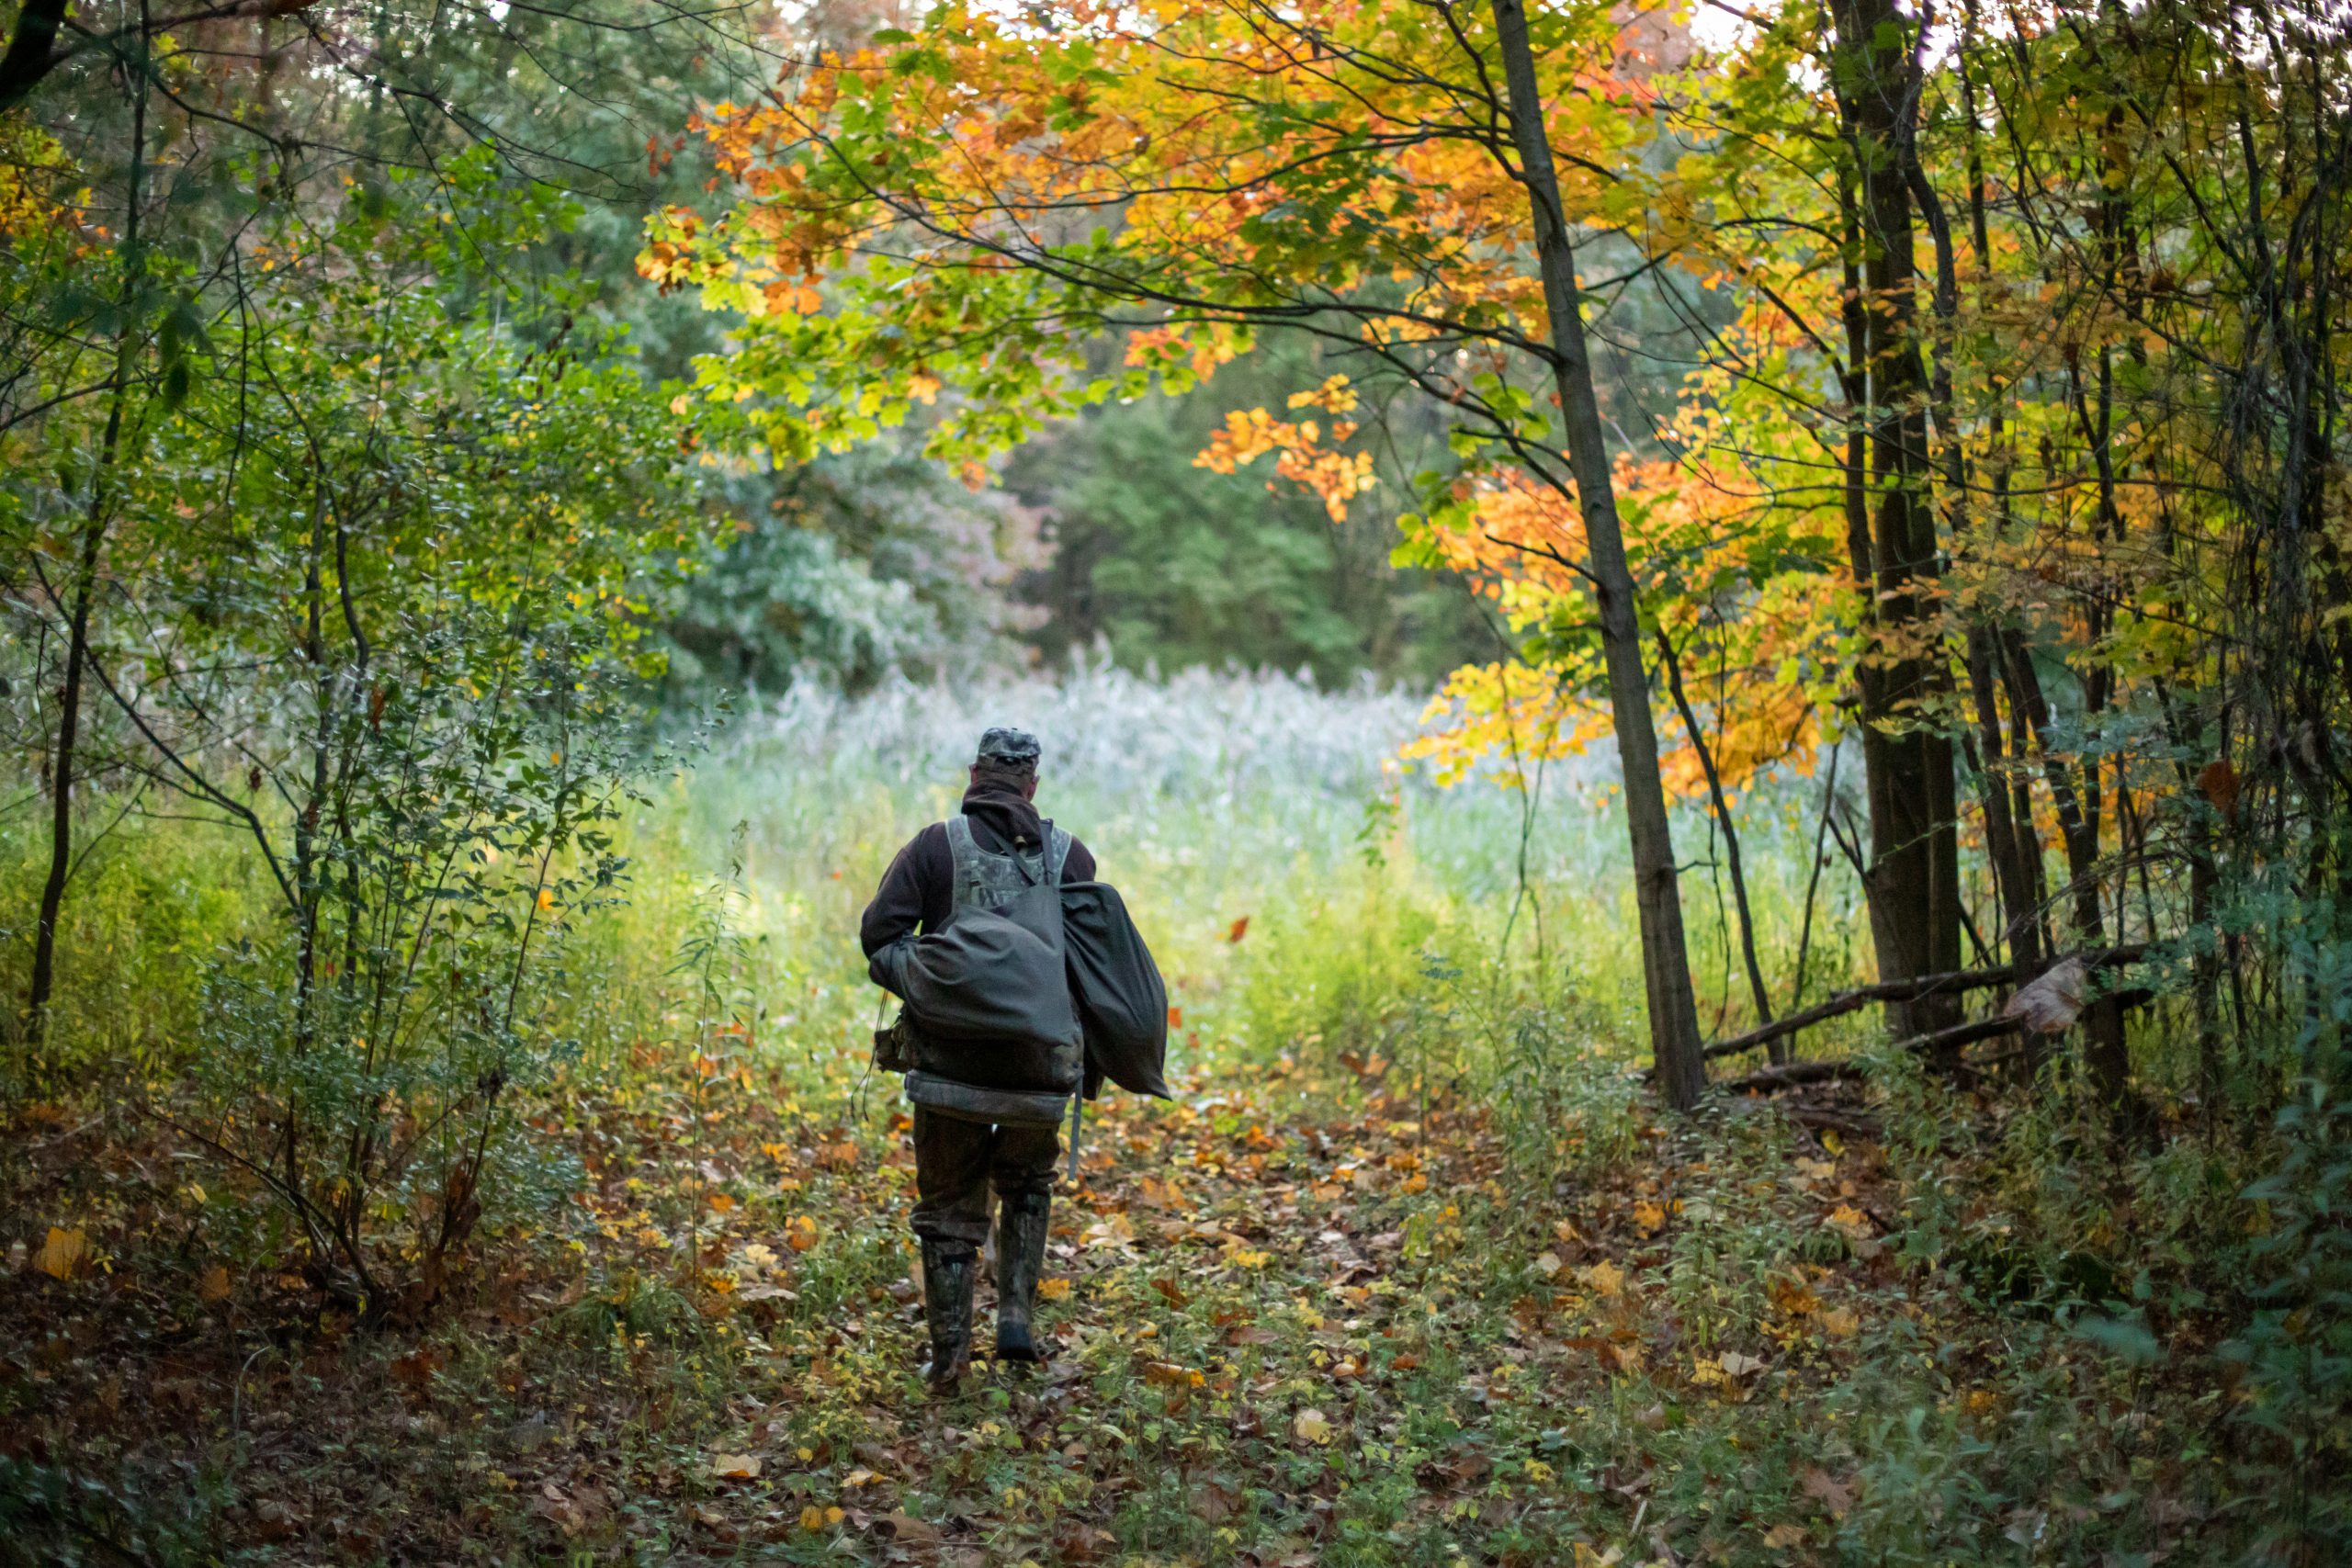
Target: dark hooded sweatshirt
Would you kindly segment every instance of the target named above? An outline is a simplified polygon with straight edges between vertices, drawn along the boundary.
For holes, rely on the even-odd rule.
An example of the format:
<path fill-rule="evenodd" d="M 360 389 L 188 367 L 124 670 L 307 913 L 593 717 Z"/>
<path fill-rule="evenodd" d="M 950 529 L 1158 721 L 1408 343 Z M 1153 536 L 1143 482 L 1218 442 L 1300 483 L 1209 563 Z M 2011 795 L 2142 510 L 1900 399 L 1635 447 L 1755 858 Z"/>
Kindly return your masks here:
<path fill-rule="evenodd" d="M 867 957 L 911 932 L 937 931 L 951 912 L 954 885 L 953 855 L 944 822 L 922 829 L 895 857 L 861 920 L 861 945 Z M 967 789 L 962 807 L 978 848 L 997 853 L 1036 852 L 1042 840 L 1043 824 L 1034 806 L 1014 790 L 983 780 Z M 1097 863 L 1088 848 L 1073 836 L 1064 864 L 1062 882 L 1094 881 Z"/>

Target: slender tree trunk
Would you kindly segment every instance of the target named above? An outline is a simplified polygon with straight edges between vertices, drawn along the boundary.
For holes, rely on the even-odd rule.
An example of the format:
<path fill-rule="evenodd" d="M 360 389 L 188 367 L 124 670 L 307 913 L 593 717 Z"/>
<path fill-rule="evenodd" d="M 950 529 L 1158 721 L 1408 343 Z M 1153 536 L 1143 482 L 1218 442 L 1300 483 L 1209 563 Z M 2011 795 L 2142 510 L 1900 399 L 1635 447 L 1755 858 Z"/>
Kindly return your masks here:
<path fill-rule="evenodd" d="M 1561 203 L 1521 0 L 1491 0 L 1521 180 L 1529 195 L 1551 337 L 1552 367 L 1599 605 L 1601 636 L 1632 846 L 1656 1081 L 1670 1106 L 1687 1110 L 1703 1092 L 1705 1078 L 1646 671 L 1644 667 L 1634 589 L 1614 501 L 1610 462 L 1582 326 L 1573 250 Z"/>
<path fill-rule="evenodd" d="M 2006 777 L 2006 750 L 1999 713 L 1992 632 L 1981 623 L 1970 626 L 1967 637 L 1967 675 L 1977 724 L 1977 768 L 1987 829 L 1987 848 L 2004 915 L 2001 935 L 2010 962 L 2027 975 L 2038 972 L 2046 959 L 2041 943 L 2038 892 L 2026 863 L 2023 841 L 2032 834 L 2030 821 L 2020 825 L 2015 814 L 2010 781 Z"/>
<path fill-rule="evenodd" d="M 1679 658 L 1663 626 L 1656 634 L 1671 695 L 1700 761 L 1710 793 L 1711 801 L 1724 839 L 1727 868 L 1732 885 L 1742 953 L 1758 1024 L 1770 1023 L 1773 1016 L 1768 990 L 1762 977 L 1753 935 L 1754 927 L 1736 829 L 1714 759 L 1683 683 Z"/>
<path fill-rule="evenodd" d="M 2100 901 L 2096 820 L 2086 814 L 2064 763 L 2049 750 L 2050 713 L 2031 657 L 2021 637 L 2012 631 L 2004 637 L 2004 674 L 2008 678 L 2011 709 L 2024 716 L 2055 802 L 2067 859 L 2074 928 L 2080 950 L 2090 953 L 2105 945 L 2104 920 Z M 2095 1092 L 2103 1104 L 2119 1107 L 2127 1101 L 2129 1066 L 2120 1003 L 2110 996 L 2092 1001 L 2082 1013 L 2086 1065 Z"/>
<path fill-rule="evenodd" d="M 49 1011 L 54 987 L 56 934 L 73 861 L 73 797 L 90 619 L 109 521 L 110 486 L 119 457 L 135 344 L 133 297 L 141 273 L 139 230 L 143 185 L 143 146 L 147 81 L 142 52 L 133 98 L 131 144 L 128 177 L 114 373 L 69 600 L 66 658 L 59 694 L 59 724 L 51 772 L 52 805 L 50 861 L 38 917 L 24 1022 L 28 1070 L 41 1073 Z"/>
<path fill-rule="evenodd" d="M 119 444 L 124 390 L 118 374 L 70 591 L 65 661 L 58 695 L 59 719 L 51 773 L 52 794 L 50 862 L 39 909 L 24 1024 L 29 1077 L 47 1071 L 42 1058 L 53 987 L 56 937 L 73 857 L 74 791 L 89 623 L 102 546 L 107 530 L 106 488 Z"/>

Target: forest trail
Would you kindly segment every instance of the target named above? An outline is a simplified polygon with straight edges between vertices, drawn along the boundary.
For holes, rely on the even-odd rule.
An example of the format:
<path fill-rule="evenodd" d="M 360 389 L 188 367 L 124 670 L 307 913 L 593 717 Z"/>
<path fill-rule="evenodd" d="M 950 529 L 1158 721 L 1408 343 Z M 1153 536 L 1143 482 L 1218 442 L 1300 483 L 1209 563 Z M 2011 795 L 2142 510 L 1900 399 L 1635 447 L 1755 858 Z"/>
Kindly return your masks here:
<path fill-rule="evenodd" d="M 1876 1238 L 1895 1201 L 1872 1146 L 1822 1143 L 1770 1112 L 1737 1113 L 1700 1145 L 1647 1122 L 1631 1081 L 1614 1115 L 1566 1128 L 1548 1201 L 1507 1201 L 1532 1189 L 1481 1112 L 1422 1104 L 1416 1085 L 1377 1060 L 1322 1085 L 1290 1066 L 1192 1082 L 1171 1105 L 1119 1097 L 1090 1109 L 1079 1188 L 1058 1199 L 1041 1316 L 1058 1350 L 1042 1375 L 979 1368 L 958 1400 L 927 1402 L 915 1372 L 923 1331 L 904 1217 L 912 1171 L 902 1113 L 848 1124 L 800 1100 L 747 1055 L 623 1101 L 581 1102 L 572 1123 L 595 1240 L 517 1239 L 419 1327 L 368 1337 L 316 1312 L 299 1278 L 233 1281 L 162 1254 L 164 1149 L 124 1150 L 110 1276 L 15 1275 L 13 1342 L 51 1345 L 34 1375 L 45 1403 L 151 1463 L 235 1467 L 210 1529 L 289 1561 L 865 1561 L 883 1562 L 1504 1562 L 1805 1561 L 1856 1502 L 1855 1371 L 1896 1344 L 1936 1348 L 1947 1405 L 1993 1423 L 1996 1402 L 1962 1386 L 1989 1351 L 1924 1288 L 1895 1297 L 1896 1261 Z"/>

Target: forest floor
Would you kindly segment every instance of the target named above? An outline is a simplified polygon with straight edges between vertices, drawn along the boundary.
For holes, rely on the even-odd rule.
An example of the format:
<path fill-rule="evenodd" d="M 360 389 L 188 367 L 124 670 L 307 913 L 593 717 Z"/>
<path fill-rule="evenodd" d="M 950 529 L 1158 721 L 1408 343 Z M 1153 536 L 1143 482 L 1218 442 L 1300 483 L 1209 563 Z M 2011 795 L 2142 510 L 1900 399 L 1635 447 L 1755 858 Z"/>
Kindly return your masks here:
<path fill-rule="evenodd" d="M 922 1341 L 904 1117 L 820 1112 L 761 1068 L 700 1060 L 683 1082 L 571 1100 L 543 1129 L 577 1151 L 584 1174 L 571 1219 L 490 1239 L 445 1302 L 415 1325 L 364 1333 L 320 1305 L 301 1277 L 216 1256 L 200 1167 L 149 1123 L 38 1109 L 10 1129 L 9 1235 L 81 1236 L 16 1247 L 0 1283 L 0 1449 L 19 1496 L 48 1487 L 46 1538 L 85 1562 L 667 1562 L 1499 1563 L 1883 1561 L 1890 1540 L 1922 1560 L 2155 1561 L 2192 1544 L 2221 1506 L 2195 1452 L 2211 1408 L 1903 1254 L 1905 1191 L 1881 1150 L 1749 1104 L 1669 1134 L 1645 1110 L 1632 1078 L 1606 1117 L 1565 1122 L 1552 1173 L 1533 1183 L 1483 1113 L 1431 1103 L 1378 1061 L 1317 1084 L 1289 1064 L 1189 1083 L 1170 1105 L 1117 1099 L 1090 1109 L 1078 1186 L 1058 1198 L 1041 1316 L 1057 1351 L 1041 1374 L 979 1366 L 963 1397 L 927 1401 L 915 1372 Z"/>

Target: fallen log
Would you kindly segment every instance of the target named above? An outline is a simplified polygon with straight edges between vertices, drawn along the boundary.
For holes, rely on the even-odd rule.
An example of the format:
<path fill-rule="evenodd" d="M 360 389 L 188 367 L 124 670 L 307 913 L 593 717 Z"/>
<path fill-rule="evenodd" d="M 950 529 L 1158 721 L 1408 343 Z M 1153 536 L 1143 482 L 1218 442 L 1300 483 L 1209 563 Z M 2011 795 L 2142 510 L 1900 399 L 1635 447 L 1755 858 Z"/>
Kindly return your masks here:
<path fill-rule="evenodd" d="M 1763 1092 L 1825 1082 L 1860 1080 L 1867 1077 L 1860 1064 L 1848 1060 L 1822 1060 L 1799 1062 L 1764 1068 L 1739 1078 L 1727 1079 L 1712 1087 L 1734 1093 Z"/>
<path fill-rule="evenodd" d="M 2032 978 L 2015 964 L 1956 971 L 1879 983 L 1838 993 L 1825 1001 L 1727 1040 L 1705 1047 L 1702 1054 L 1708 1060 L 1753 1050 L 1812 1026 L 1874 1003 L 1914 1000 L 1929 995 L 1962 992 L 2014 984 Z M 2145 954 L 2145 943 L 2108 948 L 2083 960 L 2092 971 L 2132 962 Z"/>

